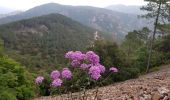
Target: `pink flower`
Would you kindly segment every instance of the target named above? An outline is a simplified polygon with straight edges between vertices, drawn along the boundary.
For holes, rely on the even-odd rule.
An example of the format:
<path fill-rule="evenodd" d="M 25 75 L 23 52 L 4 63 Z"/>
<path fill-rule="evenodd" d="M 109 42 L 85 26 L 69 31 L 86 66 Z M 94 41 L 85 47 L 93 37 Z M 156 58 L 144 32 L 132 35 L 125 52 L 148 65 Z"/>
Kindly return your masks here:
<path fill-rule="evenodd" d="M 38 76 L 35 80 L 36 85 L 37 84 L 41 84 L 43 82 L 44 78 L 43 76 Z"/>
<path fill-rule="evenodd" d="M 88 51 L 86 54 L 86 56 L 85 56 L 87 61 L 88 61 L 93 64 L 97 64 L 101 61 L 100 60 L 99 56 L 92 51 Z"/>
<path fill-rule="evenodd" d="M 101 77 L 100 73 L 93 73 L 90 75 L 92 79 L 97 80 L 99 80 L 100 76 Z"/>
<path fill-rule="evenodd" d="M 51 85 L 51 86 L 56 87 L 60 87 L 62 85 L 63 81 L 62 80 L 58 78 L 58 79 L 53 80 L 52 84 Z"/>
<path fill-rule="evenodd" d="M 111 67 L 109 70 L 113 72 L 118 72 L 118 69 L 114 67 Z"/>
<path fill-rule="evenodd" d="M 78 60 L 73 60 L 71 63 L 72 66 L 75 67 L 79 66 L 80 65 L 80 61 Z"/>
<path fill-rule="evenodd" d="M 70 59 L 71 58 L 73 53 L 75 52 L 72 51 L 70 51 L 65 54 L 65 58 L 69 58 Z"/>
<path fill-rule="evenodd" d="M 98 66 L 102 74 L 103 73 L 105 72 L 105 67 L 103 65 L 99 64 L 96 66 Z"/>
<path fill-rule="evenodd" d="M 68 58 L 72 60 L 79 60 L 79 61 L 84 59 L 85 58 L 85 54 L 81 53 L 83 52 L 78 51 L 72 52 L 74 51 L 69 51 L 69 52 L 65 54 L 65 58 Z"/>
<path fill-rule="evenodd" d="M 88 64 L 81 64 L 80 67 L 81 69 L 85 70 L 89 68 L 91 66 Z"/>
<path fill-rule="evenodd" d="M 96 73 L 101 73 L 101 71 L 99 67 L 97 66 L 91 66 L 89 70 L 89 74 Z"/>
<path fill-rule="evenodd" d="M 101 77 L 100 72 L 101 74 L 101 71 L 99 67 L 97 66 L 91 66 L 89 70 L 89 75 L 90 75 L 92 79 L 97 80 Z"/>
<path fill-rule="evenodd" d="M 71 71 L 67 68 L 63 68 L 63 71 L 61 72 L 62 78 L 71 79 L 72 75 Z"/>
<path fill-rule="evenodd" d="M 60 76 L 60 72 L 57 70 L 53 71 L 52 71 L 50 75 L 50 76 L 53 80 L 59 78 Z"/>

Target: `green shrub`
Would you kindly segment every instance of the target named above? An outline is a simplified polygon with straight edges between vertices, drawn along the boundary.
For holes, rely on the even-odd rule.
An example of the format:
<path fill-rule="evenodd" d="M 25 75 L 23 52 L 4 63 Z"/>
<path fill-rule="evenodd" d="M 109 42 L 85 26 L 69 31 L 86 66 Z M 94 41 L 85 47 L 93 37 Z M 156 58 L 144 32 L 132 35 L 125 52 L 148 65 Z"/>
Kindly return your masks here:
<path fill-rule="evenodd" d="M 138 77 L 139 73 L 140 73 L 140 69 L 138 67 L 134 67 L 126 64 L 125 57 L 123 56 L 125 56 L 122 52 L 117 44 L 115 43 L 100 40 L 96 41 L 94 46 L 91 48 L 89 49 L 94 51 L 100 56 L 101 60 L 101 63 L 108 69 L 110 67 L 114 66 L 119 69 L 119 72 L 114 74 L 115 75 L 111 75 L 103 85 L 113 84 L 111 83 L 115 82 L 122 81 L 129 79 Z M 143 58 L 142 59 L 143 61 Z"/>
<path fill-rule="evenodd" d="M 16 94 L 11 91 L 5 90 L 6 91 L 2 91 L 0 94 L 0 100 L 17 100 L 16 95 Z"/>
<path fill-rule="evenodd" d="M 0 100 L 27 100 L 31 99 L 34 95 L 34 91 L 33 78 L 31 74 L 26 71 L 24 67 L 20 66 L 18 63 L 13 60 L 8 58 L 8 57 L 1 56 L 0 59 Z"/>
<path fill-rule="evenodd" d="M 137 78 L 139 75 L 139 69 L 137 68 L 124 68 L 120 69 L 120 70 L 117 74 L 113 76 L 113 80 L 116 81 L 123 81 L 128 79 Z"/>

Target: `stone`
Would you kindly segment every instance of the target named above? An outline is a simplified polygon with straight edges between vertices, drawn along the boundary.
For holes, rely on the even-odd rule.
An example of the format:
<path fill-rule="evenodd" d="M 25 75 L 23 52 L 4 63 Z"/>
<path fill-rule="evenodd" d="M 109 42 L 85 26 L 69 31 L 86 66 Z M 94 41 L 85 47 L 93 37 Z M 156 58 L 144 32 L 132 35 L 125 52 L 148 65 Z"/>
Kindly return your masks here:
<path fill-rule="evenodd" d="M 170 98 L 167 96 L 166 96 L 162 99 L 165 100 L 169 100 Z"/>
<path fill-rule="evenodd" d="M 144 94 L 144 99 L 147 100 L 151 100 L 151 95 L 148 95 Z"/>
<path fill-rule="evenodd" d="M 158 100 L 162 97 L 158 94 L 154 94 L 154 96 L 153 94 L 151 100 Z"/>
<path fill-rule="evenodd" d="M 159 88 L 158 90 L 161 95 L 168 94 L 169 92 L 169 90 L 167 88 L 163 87 Z"/>

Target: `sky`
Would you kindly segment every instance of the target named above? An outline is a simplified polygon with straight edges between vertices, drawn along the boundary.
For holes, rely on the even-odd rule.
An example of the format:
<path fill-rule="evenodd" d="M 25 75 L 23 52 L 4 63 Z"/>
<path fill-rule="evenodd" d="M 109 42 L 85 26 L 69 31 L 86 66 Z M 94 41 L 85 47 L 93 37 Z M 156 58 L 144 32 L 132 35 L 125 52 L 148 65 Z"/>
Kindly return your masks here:
<path fill-rule="evenodd" d="M 119 4 L 128 5 L 143 5 L 144 3 L 144 1 L 142 0 L 0 0 L 0 7 L 11 8 L 9 9 L 20 10 L 27 10 L 31 8 L 42 4 L 49 3 L 57 3 L 67 5 L 71 5 L 78 6 L 76 5 L 90 6 L 101 7 L 105 7 L 111 5 Z"/>

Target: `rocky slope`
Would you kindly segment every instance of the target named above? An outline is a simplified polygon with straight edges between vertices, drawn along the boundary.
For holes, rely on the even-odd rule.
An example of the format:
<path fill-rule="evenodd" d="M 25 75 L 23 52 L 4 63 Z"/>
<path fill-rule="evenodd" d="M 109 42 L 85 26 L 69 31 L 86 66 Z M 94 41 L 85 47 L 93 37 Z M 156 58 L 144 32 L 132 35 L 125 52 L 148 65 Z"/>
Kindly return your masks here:
<path fill-rule="evenodd" d="M 156 72 L 150 73 L 146 75 L 141 76 L 137 79 L 128 80 L 124 82 L 116 83 L 109 86 L 99 88 L 99 91 L 96 100 L 170 100 L 170 65 L 162 66 L 160 70 Z M 37 98 L 34 100 L 58 100 L 62 99 L 58 96 L 54 96 L 52 97 L 43 97 Z M 95 90 L 94 88 L 93 90 L 89 90 L 87 93 L 87 100 L 94 100 Z M 74 93 L 73 96 L 74 100 L 81 100 L 78 95 L 81 93 Z M 67 99 L 66 99 L 66 95 L 63 95 L 64 99 L 65 100 L 69 100 Z"/>

